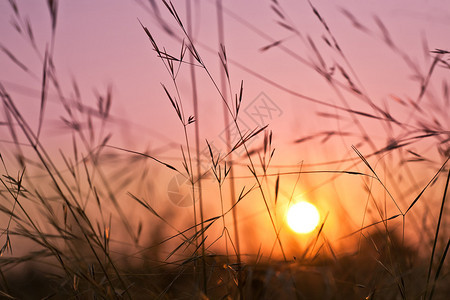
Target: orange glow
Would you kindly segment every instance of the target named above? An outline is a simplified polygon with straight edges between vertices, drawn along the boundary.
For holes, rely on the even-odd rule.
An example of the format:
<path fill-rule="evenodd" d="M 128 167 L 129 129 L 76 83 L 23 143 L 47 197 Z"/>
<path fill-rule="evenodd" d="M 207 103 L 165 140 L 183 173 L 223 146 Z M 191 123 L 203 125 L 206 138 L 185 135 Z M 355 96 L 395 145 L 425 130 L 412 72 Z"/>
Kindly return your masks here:
<path fill-rule="evenodd" d="M 317 209 L 314 205 L 310 203 L 305 201 L 301 201 L 291 206 L 288 211 L 286 220 L 290 228 L 297 233 L 304 233 L 302 234 L 308 233 L 312 231 L 316 228 L 318 224 L 320 219 L 320 215 Z"/>

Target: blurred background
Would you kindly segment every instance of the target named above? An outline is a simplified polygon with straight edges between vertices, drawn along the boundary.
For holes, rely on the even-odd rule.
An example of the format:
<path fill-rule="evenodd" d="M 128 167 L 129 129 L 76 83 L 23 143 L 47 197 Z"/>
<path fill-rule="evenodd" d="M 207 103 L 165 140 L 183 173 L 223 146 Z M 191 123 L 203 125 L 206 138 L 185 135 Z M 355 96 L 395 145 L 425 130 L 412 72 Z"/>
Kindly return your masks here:
<path fill-rule="evenodd" d="M 119 260 L 137 263 L 144 255 L 156 261 L 183 257 L 189 253 L 174 250 L 180 243 L 180 232 L 191 231 L 200 219 L 208 220 L 207 237 L 202 243 L 211 252 L 228 255 L 237 249 L 250 261 L 256 257 L 293 259 L 311 257 L 322 251 L 328 255 L 341 255 L 364 249 L 361 243 L 375 244 L 377 232 L 392 232 L 391 241 L 427 258 L 436 247 L 442 253 L 448 238 L 449 223 L 444 191 L 450 152 L 449 95 L 448 91 L 450 7 L 445 1 L 403 1 L 387 2 L 331 1 L 175 1 L 171 4 L 158 1 L 4 1 L 0 2 L 0 79 L 3 103 L 0 124 L 0 151 L 3 161 L 3 174 L 16 178 L 23 172 L 24 186 L 30 194 L 19 211 L 13 199 L 3 190 L 1 228 L 19 228 L 18 234 L 10 236 L 15 256 L 19 257 L 42 246 L 28 240 L 10 215 L 11 209 L 21 216 L 28 211 L 40 230 L 55 231 L 48 219 L 54 218 L 76 227 L 77 220 L 72 220 L 51 173 L 93 223 L 110 243 Z M 320 213 L 320 222 L 311 234 L 297 234 L 285 224 L 288 206 L 301 200 L 313 203 Z M 221 184 L 214 175 L 217 158 L 222 172 L 232 165 L 232 171 Z M 183 127 L 173 103 L 180 105 L 185 121 L 192 115 L 195 121 Z M 44 164 L 29 133 L 34 134 L 45 154 Z M 170 77 L 170 60 L 175 66 L 175 80 Z M 44 208 L 41 199 L 48 200 L 52 209 Z M 18 112 L 11 110 L 7 98 L 13 102 Z M 232 114 L 241 98 L 239 114 Z M 201 59 L 194 59 L 194 47 Z"/>

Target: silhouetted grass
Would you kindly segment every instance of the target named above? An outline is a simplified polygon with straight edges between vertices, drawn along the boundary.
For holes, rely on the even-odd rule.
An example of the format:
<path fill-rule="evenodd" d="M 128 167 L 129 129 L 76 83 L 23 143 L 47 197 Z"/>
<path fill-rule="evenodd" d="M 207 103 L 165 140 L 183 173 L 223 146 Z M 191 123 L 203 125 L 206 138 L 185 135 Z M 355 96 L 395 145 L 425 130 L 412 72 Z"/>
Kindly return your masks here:
<path fill-rule="evenodd" d="M 203 56 L 209 50 L 192 35 L 192 2 L 187 1 L 185 18 L 171 1 L 135 1 L 155 18 L 166 34 L 179 42 L 179 49 L 172 51 L 160 42 L 145 21 L 138 20 L 136 26 L 167 71 L 170 82 L 161 86 L 182 127 L 184 140 L 168 147 L 178 150 L 180 159 L 173 162 L 162 153 L 121 147 L 113 144 L 106 124 L 120 120 L 111 113 L 113 94 L 110 86 L 103 95 L 97 92 L 96 107 L 83 103 L 75 79 L 71 98 L 61 86 L 53 59 L 58 15 L 58 1 L 47 1 L 51 24 L 50 44 L 43 53 L 37 45 L 30 22 L 21 12 L 15 0 L 9 0 L 13 29 L 28 42 L 43 67 L 39 77 L 15 54 L 10 45 L 0 45 L 0 50 L 21 70 L 41 83 L 37 125 L 25 118 L 15 98 L 0 81 L 3 114 L 0 125 L 6 128 L 9 136 L 2 138 L 0 152 L 2 171 L 0 195 L 1 233 L 0 296 L 6 299 L 190 299 L 445 299 L 450 292 L 448 285 L 449 267 L 447 253 L 449 248 L 447 203 L 449 182 L 450 136 L 445 112 L 450 102 L 446 82 L 441 100 L 427 94 L 437 68 L 449 69 L 449 51 L 439 49 L 429 52 L 431 62 L 425 74 L 393 38 L 380 18 L 374 17 L 377 31 L 362 23 L 348 10 L 342 10 L 343 17 L 348 18 L 355 29 L 380 40 L 407 65 L 419 80 L 416 100 L 395 98 L 407 112 L 406 118 L 370 96 L 326 19 L 312 2 L 308 1 L 312 13 L 324 30 L 320 40 L 297 28 L 290 11 L 274 0 L 270 4 L 277 25 L 287 32 L 286 37 L 271 37 L 216 1 L 219 33 L 217 63 L 221 67 L 217 80 Z M 246 100 L 244 81 L 235 89 L 231 67 L 237 67 L 264 83 L 322 108 L 316 117 L 348 122 L 352 125 L 314 132 L 293 138 L 292 144 L 334 148 L 330 143 L 350 137 L 357 141 L 340 160 L 316 162 L 305 161 L 291 165 L 273 165 L 278 152 L 268 124 L 248 129 L 241 123 L 242 107 Z M 232 18 L 268 42 L 259 52 L 278 51 L 321 77 L 338 102 L 334 103 L 308 96 L 229 58 L 224 37 L 223 16 Z M 326 211 L 315 231 L 301 241 L 286 231 L 285 211 L 294 201 L 300 185 L 307 180 L 312 182 L 305 194 L 330 185 L 337 211 Z M 155 207 L 148 197 L 163 197 L 156 192 L 149 195 L 141 187 L 162 185 L 156 171 L 151 175 L 147 165 L 184 178 L 189 182 L 191 210 L 181 217 L 170 207 Z M 226 146 L 216 153 L 212 142 L 201 135 L 198 92 L 206 85 L 212 86 L 216 94 L 215 105 L 223 106 Z M 57 157 L 42 140 L 50 89 L 56 93 L 65 115 L 60 118 L 67 128 L 67 139 L 72 151 L 60 150 Z M 365 205 L 361 224 L 351 225 L 352 214 L 339 199 L 339 191 L 350 188 L 358 192 Z M 265 231 L 262 237 L 248 229 L 249 204 L 254 203 L 251 213 L 261 216 L 268 225 L 254 222 Z M 386 133 L 386 143 L 381 146 L 365 122 L 377 122 Z M 337 215 L 345 230 L 336 239 L 331 233 L 330 215 Z M 297 38 L 306 50 L 300 53 L 284 45 L 291 38 Z M 180 80 L 187 68 L 191 94 L 181 91 Z M 212 179 L 217 195 L 205 193 L 201 184 Z M 421 152 L 412 146 L 425 143 L 436 149 L 435 153 Z M 427 217 L 436 211 L 429 199 L 440 199 L 439 218 Z M 209 156 L 206 169 L 200 152 L 203 143 Z M 428 101 L 439 108 L 434 114 L 423 104 Z M 421 240 L 412 243 L 411 230 Z M 239 140 L 232 142 L 231 131 L 236 132 Z M 208 210 L 213 204 L 220 209 L 212 213 Z M 341 184 L 343 178 L 359 183 Z M 193 107 L 194 115 L 187 114 L 187 106 Z M 207 81 L 197 82 L 200 73 Z M 136 212 L 146 220 L 136 219 Z M 165 11 L 172 19 L 164 19 Z"/>

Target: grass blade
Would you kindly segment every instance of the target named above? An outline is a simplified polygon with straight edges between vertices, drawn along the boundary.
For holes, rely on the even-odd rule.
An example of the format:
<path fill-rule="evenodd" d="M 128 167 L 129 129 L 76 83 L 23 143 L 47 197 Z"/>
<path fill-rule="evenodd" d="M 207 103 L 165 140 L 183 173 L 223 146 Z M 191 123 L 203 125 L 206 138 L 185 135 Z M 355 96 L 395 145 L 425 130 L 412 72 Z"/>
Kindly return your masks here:
<path fill-rule="evenodd" d="M 444 207 L 445 202 L 447 195 L 448 188 L 450 179 L 450 170 L 449 170 L 447 178 L 443 197 L 440 210 L 437 226 L 435 234 L 431 256 L 429 266 L 427 278 L 427 283 L 426 285 L 428 289 L 428 287 L 430 278 L 433 264 L 433 260 L 438 240 L 438 237 L 440 229 Z M 431 296 L 430 294 L 430 298 L 431 300 Z"/>

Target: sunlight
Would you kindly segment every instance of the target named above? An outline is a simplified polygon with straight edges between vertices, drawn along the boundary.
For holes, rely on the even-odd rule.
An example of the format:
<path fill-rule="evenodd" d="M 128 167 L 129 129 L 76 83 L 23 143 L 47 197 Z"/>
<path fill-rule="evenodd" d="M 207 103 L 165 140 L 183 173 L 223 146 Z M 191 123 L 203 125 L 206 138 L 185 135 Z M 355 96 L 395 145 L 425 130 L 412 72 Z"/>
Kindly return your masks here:
<path fill-rule="evenodd" d="M 306 201 L 302 201 L 292 205 L 288 210 L 287 217 L 287 222 L 290 228 L 297 233 L 308 233 L 314 230 L 317 226 L 319 222 L 320 218 L 319 213 L 317 209 L 314 205 Z"/>

